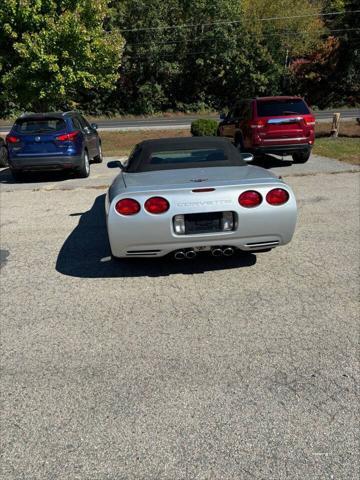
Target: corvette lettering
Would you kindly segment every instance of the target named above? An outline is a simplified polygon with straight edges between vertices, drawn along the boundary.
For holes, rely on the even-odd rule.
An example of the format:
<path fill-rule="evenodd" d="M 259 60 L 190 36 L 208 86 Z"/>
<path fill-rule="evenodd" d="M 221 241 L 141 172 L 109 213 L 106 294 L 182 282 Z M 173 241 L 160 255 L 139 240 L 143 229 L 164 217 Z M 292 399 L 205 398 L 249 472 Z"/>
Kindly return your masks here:
<path fill-rule="evenodd" d="M 183 207 L 202 206 L 210 206 L 225 205 L 232 204 L 232 200 L 216 200 L 212 201 L 203 201 L 189 202 L 185 202 L 177 203 L 178 208 L 179 207 Z"/>

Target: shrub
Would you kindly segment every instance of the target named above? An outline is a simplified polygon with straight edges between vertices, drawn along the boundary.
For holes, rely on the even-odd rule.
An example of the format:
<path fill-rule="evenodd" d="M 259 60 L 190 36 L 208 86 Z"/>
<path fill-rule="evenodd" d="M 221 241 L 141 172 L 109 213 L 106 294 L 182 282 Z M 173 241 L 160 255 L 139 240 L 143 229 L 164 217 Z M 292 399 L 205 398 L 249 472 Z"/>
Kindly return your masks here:
<path fill-rule="evenodd" d="M 218 123 L 216 120 L 208 119 L 200 119 L 193 121 L 191 125 L 191 132 L 193 136 L 215 136 L 217 135 Z"/>

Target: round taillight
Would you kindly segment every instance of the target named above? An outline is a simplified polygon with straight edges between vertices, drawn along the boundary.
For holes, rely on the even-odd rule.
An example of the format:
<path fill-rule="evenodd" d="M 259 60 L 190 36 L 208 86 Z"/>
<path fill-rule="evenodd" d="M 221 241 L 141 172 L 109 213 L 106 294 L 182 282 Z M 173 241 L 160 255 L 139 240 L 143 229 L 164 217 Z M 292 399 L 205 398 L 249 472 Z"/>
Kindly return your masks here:
<path fill-rule="evenodd" d="M 261 204 L 262 200 L 262 197 L 258 192 L 249 190 L 244 192 L 239 196 L 238 201 L 241 206 L 248 208 L 252 208 L 257 206 Z"/>
<path fill-rule="evenodd" d="M 12 135 L 7 135 L 6 138 L 6 142 L 9 143 L 18 143 L 20 142 L 20 138 Z"/>
<path fill-rule="evenodd" d="M 269 192 L 266 196 L 266 201 L 271 205 L 281 205 L 287 202 L 289 198 L 289 194 L 286 190 L 282 189 L 278 188 L 280 189 L 274 189 Z"/>
<path fill-rule="evenodd" d="M 140 210 L 141 209 L 140 205 L 136 200 L 128 198 L 126 198 L 118 201 L 115 206 L 115 210 L 122 215 L 127 215 L 125 216 L 133 215 L 137 214 Z"/>
<path fill-rule="evenodd" d="M 165 199 L 161 197 L 152 197 L 145 202 L 145 209 L 150 213 L 155 214 L 159 214 L 164 213 L 168 210 L 170 206 L 168 201 Z"/>

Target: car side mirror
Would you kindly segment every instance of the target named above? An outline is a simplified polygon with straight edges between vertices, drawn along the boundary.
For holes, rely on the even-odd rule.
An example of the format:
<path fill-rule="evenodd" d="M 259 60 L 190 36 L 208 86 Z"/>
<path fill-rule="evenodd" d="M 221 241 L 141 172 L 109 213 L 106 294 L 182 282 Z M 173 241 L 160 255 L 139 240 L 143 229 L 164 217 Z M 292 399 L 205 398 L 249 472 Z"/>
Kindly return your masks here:
<path fill-rule="evenodd" d="M 227 117 L 226 113 L 222 112 L 221 114 L 220 112 L 220 120 L 225 120 Z"/>
<path fill-rule="evenodd" d="M 254 155 L 250 153 L 241 153 L 243 160 L 248 163 L 253 161 L 254 157 Z"/>
<path fill-rule="evenodd" d="M 98 125 L 95 123 L 91 123 L 91 125 L 92 129 L 97 130 L 98 129 Z"/>
<path fill-rule="evenodd" d="M 107 163 L 107 167 L 112 169 L 113 168 L 120 168 L 120 170 L 122 170 L 124 169 L 124 165 L 118 160 L 113 160 L 115 161 L 110 161 Z"/>

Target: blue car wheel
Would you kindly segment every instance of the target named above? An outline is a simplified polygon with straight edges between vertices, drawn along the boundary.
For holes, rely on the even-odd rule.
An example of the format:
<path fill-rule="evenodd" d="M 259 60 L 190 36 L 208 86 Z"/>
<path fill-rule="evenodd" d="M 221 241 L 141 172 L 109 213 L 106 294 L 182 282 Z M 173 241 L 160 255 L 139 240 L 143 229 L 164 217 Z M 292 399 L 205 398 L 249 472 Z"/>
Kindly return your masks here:
<path fill-rule="evenodd" d="M 87 151 L 88 150 L 84 150 L 81 162 L 81 165 L 78 170 L 78 176 L 81 178 L 86 178 L 89 176 L 90 172 L 90 164 L 89 155 Z"/>
<path fill-rule="evenodd" d="M 7 167 L 8 165 L 8 153 L 7 149 L 5 145 L 1 145 L 3 146 L 0 146 L 0 167 Z"/>
<path fill-rule="evenodd" d="M 103 158 L 102 147 L 101 143 L 99 141 L 98 148 L 98 156 L 97 154 L 94 158 L 94 163 L 101 163 L 103 162 Z"/>

